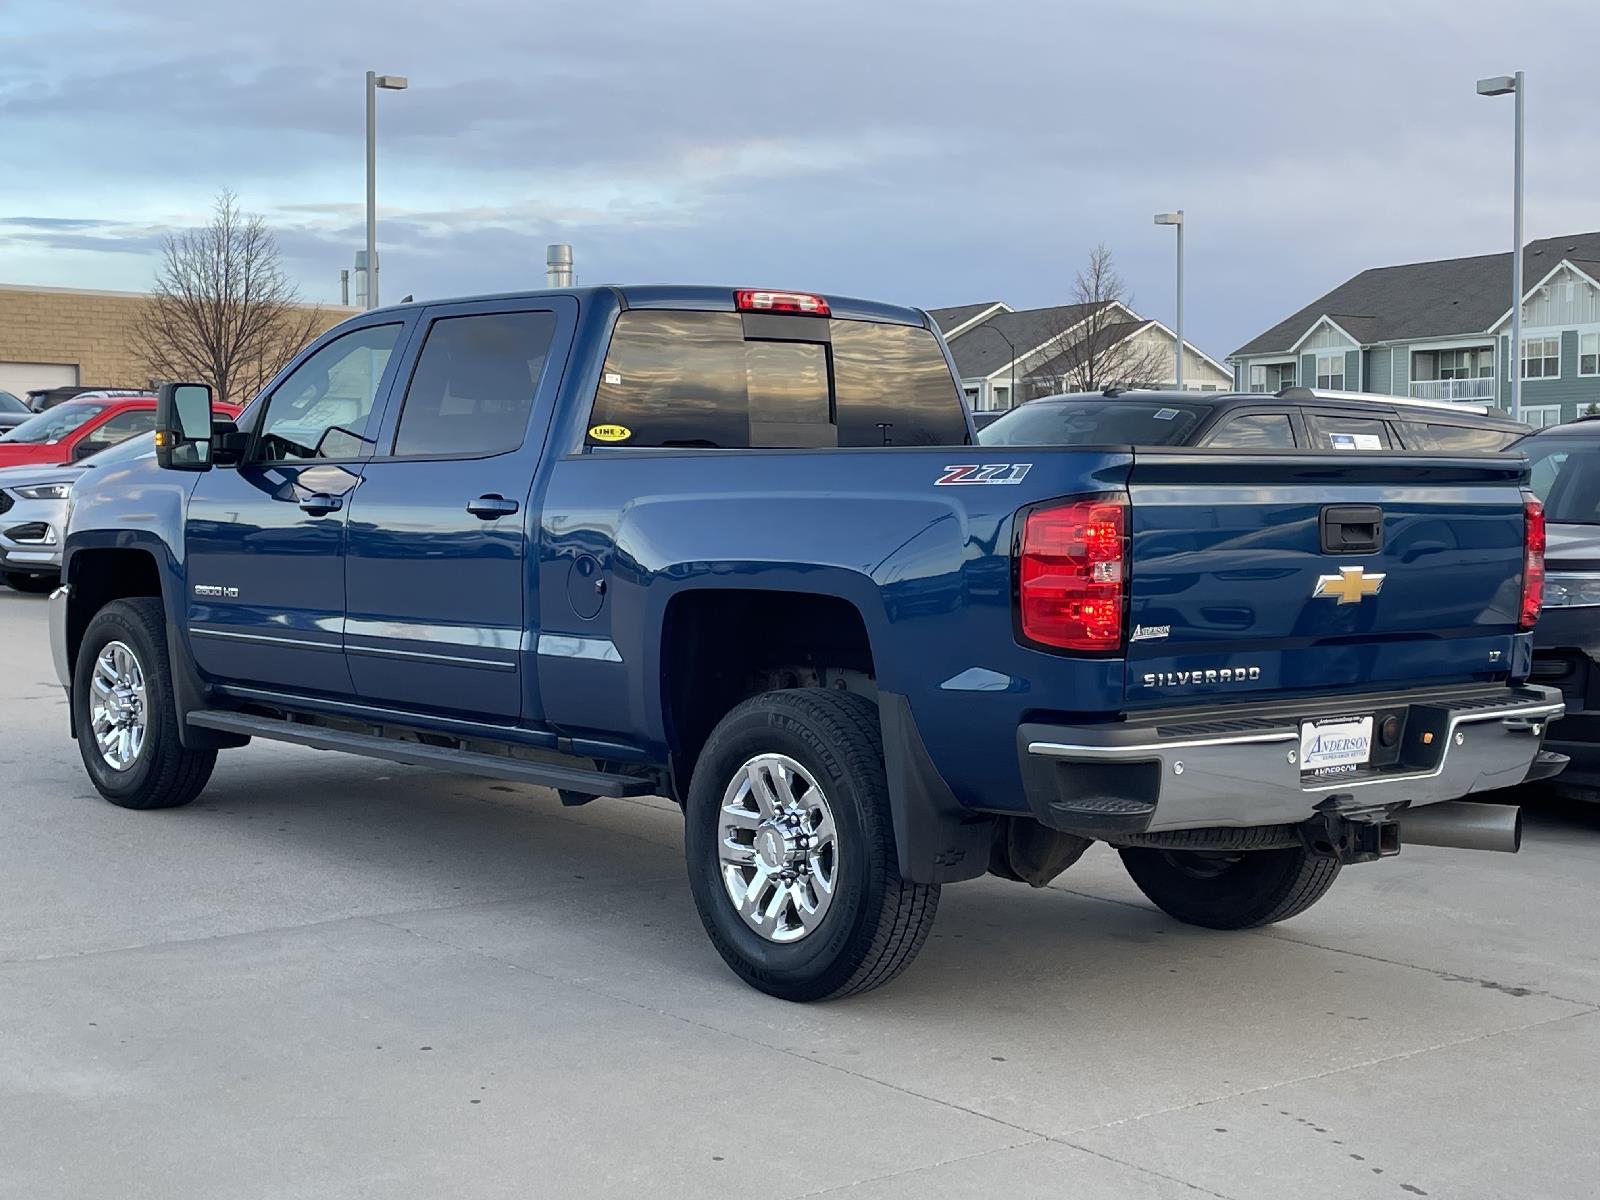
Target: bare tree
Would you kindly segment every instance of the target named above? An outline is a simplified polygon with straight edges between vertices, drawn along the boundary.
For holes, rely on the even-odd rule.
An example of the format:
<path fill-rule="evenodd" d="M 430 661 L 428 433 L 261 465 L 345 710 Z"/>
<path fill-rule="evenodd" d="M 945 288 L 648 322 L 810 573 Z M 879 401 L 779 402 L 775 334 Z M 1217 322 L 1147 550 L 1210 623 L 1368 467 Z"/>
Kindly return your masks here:
<path fill-rule="evenodd" d="M 323 323 L 319 309 L 301 305 L 297 290 L 282 269 L 275 239 L 260 217 L 241 214 L 234 195 L 225 189 L 218 195 L 209 225 L 164 239 L 162 260 L 151 298 L 132 328 L 135 351 L 154 379 L 190 379 L 211 384 L 219 400 L 244 402 L 314 336 Z"/>
<path fill-rule="evenodd" d="M 1159 344 L 1133 335 L 1145 322 L 1131 316 L 1131 296 L 1115 268 L 1113 255 L 1103 243 L 1093 249 L 1086 265 L 1075 277 L 1072 306 L 1062 309 L 1045 344 L 1024 377 L 1031 397 L 1062 391 L 1099 391 L 1110 386 L 1147 386 L 1171 377 L 1170 354 Z"/>

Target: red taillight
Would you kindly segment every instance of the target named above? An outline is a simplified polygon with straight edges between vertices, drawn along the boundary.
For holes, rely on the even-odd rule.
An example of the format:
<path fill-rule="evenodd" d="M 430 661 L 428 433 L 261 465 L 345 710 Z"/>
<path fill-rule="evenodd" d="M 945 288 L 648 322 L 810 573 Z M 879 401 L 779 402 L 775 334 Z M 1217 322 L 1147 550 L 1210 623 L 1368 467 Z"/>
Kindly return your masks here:
<path fill-rule="evenodd" d="M 1532 630 L 1538 619 L 1542 605 L 1545 571 L 1546 521 L 1543 503 L 1531 494 L 1524 493 L 1525 535 L 1525 551 L 1519 629 Z"/>
<path fill-rule="evenodd" d="M 1122 645 L 1126 565 L 1126 498 L 1111 497 L 1076 501 L 1032 509 L 1025 514 L 1019 554 L 1018 595 L 1021 633 L 1030 641 L 1062 649 L 1093 651 L 1115 650 Z"/>
<path fill-rule="evenodd" d="M 831 314 L 827 301 L 820 295 L 783 291 L 742 289 L 735 292 L 735 304 L 738 311 L 785 313 L 826 317 Z"/>

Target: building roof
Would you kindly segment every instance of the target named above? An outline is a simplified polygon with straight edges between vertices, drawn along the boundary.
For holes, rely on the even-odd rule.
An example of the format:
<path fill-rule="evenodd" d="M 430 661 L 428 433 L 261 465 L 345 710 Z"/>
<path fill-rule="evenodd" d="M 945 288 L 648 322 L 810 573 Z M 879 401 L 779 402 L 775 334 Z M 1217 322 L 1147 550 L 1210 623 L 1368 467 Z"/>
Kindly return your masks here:
<path fill-rule="evenodd" d="M 1328 316 L 1364 345 L 1385 341 L 1487 332 L 1507 310 L 1512 255 L 1504 253 L 1366 269 L 1237 349 L 1231 357 L 1289 352 L 1319 318 Z M 1542 239 L 1526 245 L 1524 257 L 1525 284 L 1539 280 L 1561 261 L 1600 262 L 1600 231 Z"/>
<path fill-rule="evenodd" d="M 955 329 L 968 322 L 986 310 L 1000 306 L 1002 302 L 996 301 L 989 301 L 941 308 L 933 308 L 926 310 L 938 326 L 941 332 L 948 335 L 950 330 Z"/>
<path fill-rule="evenodd" d="M 1076 304 L 1029 310 L 1000 312 L 963 332 L 949 345 L 962 379 L 984 377 L 1008 365 L 1013 360 L 1012 346 L 1019 361 L 1088 317 L 1099 306 L 1095 304 Z M 998 332 L 982 332 L 992 328 Z"/>

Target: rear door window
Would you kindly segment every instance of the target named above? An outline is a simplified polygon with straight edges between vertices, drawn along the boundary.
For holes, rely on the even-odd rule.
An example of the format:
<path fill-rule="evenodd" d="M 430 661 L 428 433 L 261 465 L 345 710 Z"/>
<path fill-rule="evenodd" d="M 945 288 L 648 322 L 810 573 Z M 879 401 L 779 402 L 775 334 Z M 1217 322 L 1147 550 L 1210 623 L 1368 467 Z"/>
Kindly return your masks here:
<path fill-rule="evenodd" d="M 1392 449 L 1394 444 L 1385 421 L 1378 418 L 1335 413 L 1307 412 L 1306 416 L 1313 435 L 1313 444 L 1317 449 L 1343 451 L 1371 451 Z"/>
<path fill-rule="evenodd" d="M 1291 417 L 1286 413 L 1244 413 L 1228 418 L 1203 442 L 1207 447 L 1268 450 L 1295 448 L 1296 442 Z"/>
<path fill-rule="evenodd" d="M 743 318 L 740 314 L 633 310 L 618 317 L 585 438 L 590 446 L 724 448 L 806 448 L 844 446 L 964 444 L 967 428 L 960 395 L 936 341 L 926 330 L 906 326 L 804 317 Z"/>
<path fill-rule="evenodd" d="M 516 450 L 524 440 L 533 403 L 555 330 L 555 313 L 533 311 L 483 314 L 441 318 L 432 322 L 405 396 L 395 440 L 395 456 L 491 456 Z"/>

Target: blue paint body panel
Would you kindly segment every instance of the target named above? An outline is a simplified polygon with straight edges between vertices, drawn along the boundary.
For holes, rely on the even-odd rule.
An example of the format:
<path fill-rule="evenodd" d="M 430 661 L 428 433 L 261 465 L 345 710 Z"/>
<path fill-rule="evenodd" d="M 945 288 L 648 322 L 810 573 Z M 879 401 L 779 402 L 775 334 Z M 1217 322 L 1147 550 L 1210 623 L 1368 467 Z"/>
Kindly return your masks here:
<path fill-rule="evenodd" d="M 378 433 L 368 454 L 350 461 L 169 473 L 147 459 L 79 484 L 66 558 L 108 545 L 148 549 L 163 575 L 173 652 L 194 666 L 202 687 L 308 694 L 328 711 L 421 714 L 437 728 L 516 731 L 516 739 L 621 761 L 666 766 L 673 746 L 664 700 L 664 633 L 673 601 L 707 588 L 831 596 L 854 607 L 868 633 L 878 689 L 904 697 L 936 770 L 962 805 L 993 811 L 1027 811 L 1016 746 L 1018 725 L 1031 721 L 1111 722 L 1153 708 L 1526 676 L 1528 635 L 1516 633 L 1526 461 L 1507 455 L 1473 461 L 1374 456 L 1331 458 L 1306 452 L 1253 459 L 1216 451 L 1136 452 L 1130 448 L 911 447 L 826 450 L 587 449 L 583 435 L 613 326 L 626 307 L 732 309 L 732 288 L 596 288 L 397 308 L 355 318 L 306 350 L 362 324 L 403 319 L 409 327 L 380 387 Z M 486 459 L 390 457 L 404 385 L 431 321 L 447 315 L 532 308 L 556 312 L 560 322 L 523 446 Z M 1014 631 L 1013 548 L 1018 511 L 1051 498 L 1126 491 L 1131 498 L 1128 626 L 1170 626 L 1164 638 L 1131 642 L 1124 657 L 1054 654 L 1021 644 Z M 1374 504 L 1384 509 L 1384 547 L 1358 562 L 1387 577 L 1380 594 L 1348 607 L 1311 596 L 1317 579 L 1347 562 L 1319 548 L 1318 515 L 1326 504 Z M 954 467 L 1000 460 L 1029 465 L 1003 486 L 935 486 Z M 1147 686 L 1144 677 L 1244 666 L 1260 668 L 1244 685 Z M 835 315 L 926 326 L 920 311 L 829 297 Z M 486 522 L 465 512 L 467 502 L 488 492 L 518 502 L 517 513 Z M 297 502 L 313 490 L 343 497 L 338 513 L 308 516 Z M 236 587 L 237 595 L 196 595 L 195 585 Z M 250 429 L 260 402 L 239 423 Z"/>

